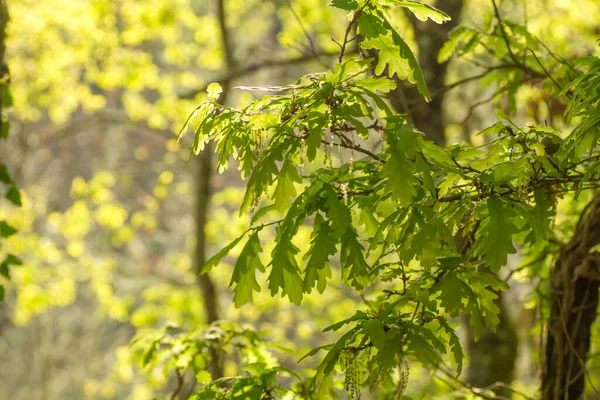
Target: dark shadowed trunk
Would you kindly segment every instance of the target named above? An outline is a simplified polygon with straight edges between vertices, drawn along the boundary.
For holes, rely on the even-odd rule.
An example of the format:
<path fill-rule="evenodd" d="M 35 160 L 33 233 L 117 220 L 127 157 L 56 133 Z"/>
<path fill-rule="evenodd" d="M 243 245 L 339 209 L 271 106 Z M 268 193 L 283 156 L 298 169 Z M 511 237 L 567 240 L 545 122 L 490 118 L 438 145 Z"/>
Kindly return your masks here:
<path fill-rule="evenodd" d="M 205 310 L 206 321 L 209 325 L 219 319 L 218 298 L 216 287 L 209 274 L 200 275 L 199 272 L 207 261 L 206 250 L 206 238 L 205 229 L 208 217 L 211 197 L 211 190 L 212 166 L 213 159 L 212 154 L 212 146 L 208 145 L 203 152 L 199 154 L 195 161 L 196 165 L 196 237 L 195 260 L 195 270 L 199 287 L 201 291 Z M 219 362 L 215 361 L 214 365 L 211 365 L 211 374 L 216 378 L 222 377 L 222 368 Z"/>
<path fill-rule="evenodd" d="M 389 100 L 396 111 L 408 114 L 409 120 L 416 128 L 425 133 L 427 138 L 442 146 L 446 144 L 445 130 L 446 124 L 444 113 L 444 89 L 448 63 L 438 64 L 437 56 L 449 33 L 457 24 L 464 4 L 463 0 L 436 1 L 435 6 L 449 14 L 451 21 L 444 24 L 420 21 L 411 15 L 410 17 L 418 47 L 419 62 L 425 76 L 432 99 L 429 103 L 424 101 L 414 85 L 407 85 L 397 80 L 398 88 L 390 94 Z M 484 327 L 481 338 L 478 342 L 474 341 L 473 331 L 467 319 L 463 324 L 467 331 L 468 344 L 466 348 L 470 362 L 467 371 L 467 382 L 474 387 L 486 387 L 498 382 L 509 384 L 513 379 L 517 353 L 518 340 L 516 330 L 504 303 L 502 293 L 498 291 L 496 303 L 500 310 L 499 316 L 500 322 L 496 332 Z M 510 398 L 510 392 L 499 389 L 497 393 Z"/>
<path fill-rule="evenodd" d="M 600 253 L 593 251 L 594 247 L 600 244 L 600 196 L 596 196 L 581 216 L 574 234 L 570 242 L 562 247 L 555 265 L 551 273 L 550 316 L 547 326 L 547 335 L 542 383 L 542 399 L 564 400 L 562 399 L 577 400 L 584 399 L 586 372 L 585 365 L 587 361 L 590 344 L 591 327 L 596 318 L 599 297 L 600 279 Z"/>
<path fill-rule="evenodd" d="M 410 20 L 415 32 L 415 39 L 418 45 L 418 60 L 424 74 L 432 99 L 428 104 L 423 100 L 415 85 L 406 85 L 398 82 L 398 88 L 391 93 L 389 99 L 395 110 L 409 114 L 411 123 L 426 134 L 427 138 L 442 146 L 446 143 L 444 131 L 446 126 L 443 107 L 445 82 L 448 63 L 438 63 L 437 59 L 439 51 L 446 40 L 450 31 L 458 25 L 460 14 L 464 4 L 464 0 L 438 0 L 434 5 L 451 16 L 451 21 L 441 24 L 437 24 L 430 21 L 420 21 L 410 14 Z"/>
<path fill-rule="evenodd" d="M 518 355 L 518 338 L 515 326 L 503 300 L 502 292 L 494 292 L 499 296 L 494 302 L 499 308 L 499 325 L 495 332 L 484 326 L 480 340 L 475 342 L 473 330 L 469 324 L 468 317 L 463 316 L 463 326 L 467 327 L 467 337 L 468 341 L 466 351 L 469 358 L 469 364 L 467 370 L 467 382 L 473 387 L 487 387 L 497 383 L 510 384 L 514 378 L 515 363 Z M 511 397 L 511 391 L 500 386 L 493 391 L 504 397 Z"/>

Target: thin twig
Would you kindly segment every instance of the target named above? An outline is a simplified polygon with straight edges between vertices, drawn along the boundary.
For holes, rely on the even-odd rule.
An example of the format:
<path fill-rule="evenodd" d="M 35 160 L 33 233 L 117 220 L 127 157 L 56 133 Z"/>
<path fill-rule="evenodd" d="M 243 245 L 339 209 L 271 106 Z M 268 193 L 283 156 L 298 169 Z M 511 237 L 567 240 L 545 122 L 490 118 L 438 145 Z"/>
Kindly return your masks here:
<path fill-rule="evenodd" d="M 315 55 L 309 54 L 304 54 L 300 56 L 283 59 L 272 59 L 264 60 L 260 62 L 234 68 L 223 75 L 215 77 L 215 78 L 211 80 L 224 84 L 243 77 L 250 74 L 254 73 L 266 68 L 282 67 L 305 63 L 315 60 Z M 193 99 L 198 94 L 203 92 L 207 89 L 208 84 L 204 85 L 182 93 L 177 96 L 181 99 Z M 323 56 L 328 57 L 337 56 L 338 53 L 333 53 L 325 51 L 319 51 L 316 56 Z"/>
<path fill-rule="evenodd" d="M 309 45 L 311 53 L 321 64 L 325 65 L 318 55 L 315 44 L 312 38 L 305 27 L 303 21 L 295 11 L 290 2 L 290 0 L 285 0 L 285 2 L 290 11 L 296 20 L 308 42 L 309 42 Z"/>
<path fill-rule="evenodd" d="M 555 85 L 561 92 L 563 89 L 544 66 L 539 59 L 533 50 L 529 50 L 534 57 L 536 61 L 541 68 L 547 76 Z M 566 93 L 567 97 L 571 97 L 569 93 Z"/>
<path fill-rule="evenodd" d="M 175 370 L 177 377 L 177 386 L 171 397 L 171 400 L 175 400 L 181 391 L 183 387 L 184 379 L 184 377 L 178 369 L 175 369 Z"/>
<path fill-rule="evenodd" d="M 500 12 L 495 0 L 491 0 L 493 5 L 495 16 L 498 21 L 502 39 L 505 43 L 511 59 L 517 66 L 526 72 L 533 76 L 538 77 L 542 76 L 539 72 L 529 67 L 517 58 L 511 47 L 509 38 L 504 27 L 504 23 L 501 16 Z"/>
<path fill-rule="evenodd" d="M 497 5 L 495 0 L 491 0 L 493 5 L 494 11 L 496 18 L 498 21 L 502 37 L 507 47 L 507 49 L 511 58 L 516 64 L 521 65 L 523 64 L 517 59 L 517 58 L 515 54 L 513 53 L 508 36 L 504 28 L 503 22 Z"/>
<path fill-rule="evenodd" d="M 363 148 L 360 146 L 353 143 L 349 144 L 342 141 L 339 143 L 331 143 L 323 139 L 322 138 L 321 143 L 322 143 L 329 146 L 334 146 L 338 145 L 344 148 L 351 149 L 352 149 L 359 152 L 369 156 L 375 160 L 382 164 L 385 164 L 385 160 L 368 150 Z"/>
<path fill-rule="evenodd" d="M 351 31 L 354 24 L 358 22 L 361 12 L 362 11 L 356 11 L 353 15 L 352 19 L 348 25 L 345 32 L 344 39 L 340 47 L 341 47 L 340 54 L 338 60 L 338 61 L 341 65 L 345 53 L 347 44 L 349 43 L 348 36 L 349 36 Z"/>

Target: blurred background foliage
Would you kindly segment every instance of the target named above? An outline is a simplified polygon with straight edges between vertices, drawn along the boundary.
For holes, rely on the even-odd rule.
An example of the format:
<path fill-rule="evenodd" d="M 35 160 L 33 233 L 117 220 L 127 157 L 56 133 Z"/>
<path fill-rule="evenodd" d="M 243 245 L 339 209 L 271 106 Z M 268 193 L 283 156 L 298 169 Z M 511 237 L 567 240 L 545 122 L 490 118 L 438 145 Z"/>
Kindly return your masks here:
<path fill-rule="evenodd" d="M 205 98 L 206 84 L 215 81 L 228 84 L 227 103 L 240 106 L 253 99 L 249 93 L 231 90 L 231 85 L 289 84 L 300 74 L 321 71 L 335 62 L 339 49 L 331 39 L 342 37 L 348 20 L 321 0 L 224 0 L 232 57 L 229 64 L 222 44 L 217 3 L 206 0 L 13 0 L 9 2 L 11 18 L 8 32 L 7 53 L 14 103 L 10 113 L 12 132 L 7 144 L 0 148 L 0 158 L 9 168 L 22 193 L 22 209 L 0 202 L 0 217 L 19 229 L 17 233 L 6 240 L 0 252 L 19 254 L 24 264 L 11 269 L 11 280 L 2 281 L 7 291 L 0 310 L 0 399 L 148 399 L 172 392 L 175 383 L 159 369 L 141 369 L 136 362 L 141 356 L 129 343 L 136 334 L 171 322 L 191 331 L 207 323 L 205 297 L 198 284 L 195 265 L 197 238 L 195 226 L 199 168 L 195 163 L 188 164 L 191 142 L 176 142 L 176 134 L 192 109 Z M 232 264 L 241 247 L 211 273 L 220 319 L 249 324 L 277 345 L 264 351 L 283 365 L 300 372 L 315 365 L 316 359 L 296 364 L 301 355 L 331 339 L 321 330 L 332 323 L 350 316 L 365 303 L 340 283 L 323 294 L 314 292 L 298 307 L 281 298 L 271 298 L 265 289 L 250 303 L 236 310 L 228 287 Z M 527 24 L 530 31 L 552 44 L 552 50 L 569 58 L 594 54 L 600 30 L 596 16 L 600 14 L 600 3 L 594 0 L 569 1 L 563 0 L 502 1 L 506 17 Z M 215 173 L 210 178 L 211 201 L 204 229 L 206 254 L 211 255 L 243 233 L 251 217 L 237 214 L 244 188 L 236 172 Z M 478 82 L 467 82 L 460 91 L 449 91 L 444 101 L 447 143 L 483 140 L 471 135 L 495 121 L 495 87 L 481 88 Z M 533 394 L 539 377 L 536 365 L 535 297 L 528 295 L 537 283 L 516 272 L 506 303 L 520 339 L 515 387 Z M 517 110 L 514 120 L 522 123 L 561 120 L 562 104 L 551 104 L 541 88 L 522 86 L 515 94 L 526 108 Z M 408 393 L 417 398 L 443 398 L 456 388 L 413 366 Z M 489 3 L 470 0 L 462 8 L 459 19 L 474 26 L 491 19 Z M 473 75 L 477 67 L 460 59 L 450 61 L 446 81 L 451 82 Z M 585 199 L 562 199 L 562 218 L 573 226 Z M 600 362 L 595 358 L 589 370 L 593 382 L 600 385 Z M 417 52 L 421 51 L 408 22 L 402 33 Z M 303 249 L 309 244 L 309 228 L 300 231 L 295 244 Z M 225 375 L 236 374 L 239 367 L 233 359 L 224 361 Z M 517 266 L 526 255 L 517 255 L 510 262 Z M 266 254 L 274 244 L 263 242 Z M 437 6 L 447 12 L 442 1 Z M 548 274 L 540 265 L 540 275 Z"/>

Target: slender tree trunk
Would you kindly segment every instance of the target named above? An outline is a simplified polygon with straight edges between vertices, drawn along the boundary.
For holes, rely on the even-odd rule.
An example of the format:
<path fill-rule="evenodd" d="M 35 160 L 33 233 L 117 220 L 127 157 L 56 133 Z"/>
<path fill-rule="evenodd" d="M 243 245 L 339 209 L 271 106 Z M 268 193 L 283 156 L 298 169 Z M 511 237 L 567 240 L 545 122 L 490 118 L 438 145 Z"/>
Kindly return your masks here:
<path fill-rule="evenodd" d="M 587 207 L 579 221 L 575 232 L 569 243 L 563 246 L 551 274 L 550 315 L 547 325 L 547 335 L 542 383 L 542 399 L 563 400 L 563 399 L 576 400 L 584 399 L 586 372 L 586 364 L 590 347 L 591 327 L 597 316 L 600 282 L 600 253 L 593 251 L 594 247 L 600 244 L 600 195 L 597 195 Z"/>
<path fill-rule="evenodd" d="M 7 7 L 6 0 L 0 0 L 0 83 L 9 78 L 8 77 L 8 69 L 5 60 L 6 38 L 6 29 L 9 19 L 8 9 Z M 10 324 L 10 319 L 8 315 L 8 308 L 1 304 L 0 305 L 0 335 L 4 327 L 4 326 Z M 3 104 L 3 96 L 0 96 L 0 143 L 3 139 L 2 133 L 4 130 L 4 126 L 7 122 L 3 114 L 5 104 Z M 4 297 L 4 288 L 1 288 L 2 292 Z"/>
<path fill-rule="evenodd" d="M 206 250 L 206 238 L 205 229 L 209 213 L 211 197 L 211 182 L 213 174 L 213 145 L 209 143 L 196 159 L 197 172 L 196 193 L 196 233 L 195 268 L 198 284 L 203 298 L 206 317 L 209 324 L 219 320 L 218 294 L 216 287 L 209 274 L 200 275 L 199 272 L 207 261 Z M 233 48 L 231 43 L 229 31 L 226 24 L 225 0 L 215 0 L 216 14 L 220 29 L 221 40 L 224 56 L 225 72 L 235 69 L 235 62 L 233 56 Z M 211 352 L 211 361 L 209 368 L 213 379 L 223 378 L 223 368 L 221 360 L 221 352 L 214 348 Z M 229 81 L 223 84 L 223 93 L 219 100 L 222 104 L 226 103 L 230 87 Z"/>
<path fill-rule="evenodd" d="M 392 105 L 398 112 L 404 112 L 408 114 L 410 122 L 418 129 L 425 133 L 427 138 L 443 147 L 446 143 L 445 131 L 446 125 L 444 113 L 444 89 L 448 63 L 438 64 L 437 56 L 450 31 L 457 25 L 465 0 L 438 0 L 434 5 L 450 15 L 452 21 L 439 25 L 421 21 L 411 16 L 411 22 L 414 29 L 419 51 L 419 62 L 425 76 L 432 98 L 431 102 L 419 101 L 421 97 L 414 86 L 405 85 L 398 81 L 398 88 L 391 93 L 389 98 Z M 496 332 L 484 327 L 480 340 L 475 343 L 473 331 L 466 318 L 462 320 L 467 332 L 468 343 L 466 348 L 470 362 L 467 371 L 467 382 L 474 387 L 485 387 L 498 382 L 509 384 L 513 380 L 516 361 L 518 340 L 515 327 L 505 306 L 502 293 L 498 291 L 496 303 L 500 310 L 499 316 L 500 322 Z M 497 393 L 509 398 L 511 393 L 500 388 Z"/>
<path fill-rule="evenodd" d="M 200 275 L 200 271 L 207 261 L 206 252 L 206 238 L 205 229 L 209 213 L 211 194 L 212 166 L 212 146 L 207 146 L 203 152 L 199 154 L 195 161 L 196 165 L 196 203 L 195 207 L 196 213 L 196 237 L 195 260 L 195 271 L 197 275 L 197 281 L 202 295 L 206 319 L 206 323 L 211 324 L 219 319 L 218 298 L 217 290 L 214 283 L 209 274 Z M 223 377 L 223 369 L 220 360 L 220 353 L 216 350 L 211 351 L 211 362 L 208 368 L 214 380 Z"/>
<path fill-rule="evenodd" d="M 501 292 L 496 292 L 498 298 L 494 301 L 500 311 L 498 315 L 500 322 L 495 332 L 485 326 L 478 342 L 475 341 L 474 332 L 470 325 L 467 317 L 463 316 L 463 326 L 466 327 L 468 341 L 466 350 L 469 358 L 469 364 L 467 370 L 467 382 L 474 387 L 487 387 L 497 382 L 501 383 L 510 384 L 514 378 L 515 363 L 518 355 L 518 338 L 515 326 L 504 302 Z M 509 390 L 499 387 L 494 390 L 500 396 L 510 398 L 512 394 Z"/>

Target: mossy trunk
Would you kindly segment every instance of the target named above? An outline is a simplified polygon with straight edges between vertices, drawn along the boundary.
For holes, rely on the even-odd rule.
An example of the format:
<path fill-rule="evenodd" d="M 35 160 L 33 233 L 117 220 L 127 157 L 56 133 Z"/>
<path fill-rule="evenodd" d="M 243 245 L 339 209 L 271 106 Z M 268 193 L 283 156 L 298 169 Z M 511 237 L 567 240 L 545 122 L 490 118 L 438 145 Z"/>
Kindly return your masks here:
<path fill-rule="evenodd" d="M 600 254 L 592 249 L 600 243 L 600 195 L 597 195 L 588 205 L 580 218 L 575 232 L 569 243 L 562 247 L 555 265 L 551 273 L 550 314 L 547 326 L 547 334 L 542 385 L 542 399 L 563 400 L 579 400 L 585 398 L 586 364 L 590 347 L 591 328 L 597 316 L 600 282 Z"/>

